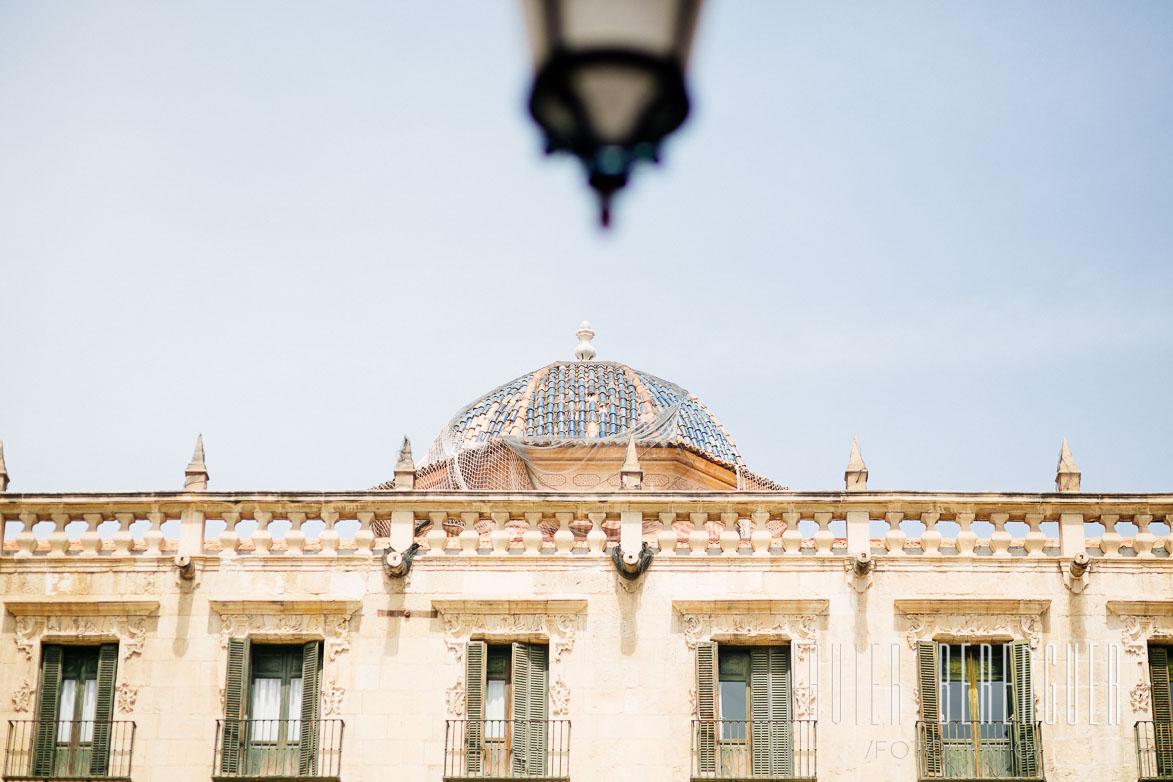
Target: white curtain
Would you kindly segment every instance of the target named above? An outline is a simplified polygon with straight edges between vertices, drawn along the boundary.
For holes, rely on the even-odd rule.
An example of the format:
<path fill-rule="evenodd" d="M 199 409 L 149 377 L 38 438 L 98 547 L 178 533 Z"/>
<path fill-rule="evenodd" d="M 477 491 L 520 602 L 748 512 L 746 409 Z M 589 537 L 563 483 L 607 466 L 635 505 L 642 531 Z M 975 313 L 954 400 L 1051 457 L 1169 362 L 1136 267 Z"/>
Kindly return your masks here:
<path fill-rule="evenodd" d="M 276 741 L 279 734 L 278 724 L 281 714 L 281 704 L 280 700 L 281 682 L 280 678 L 256 678 L 253 682 L 253 688 L 250 709 L 252 724 L 252 741 Z"/>
<path fill-rule="evenodd" d="M 289 717 L 286 740 L 290 742 L 297 742 L 300 738 L 300 722 L 302 691 L 302 679 L 298 677 L 290 680 L 287 708 L 287 713 Z"/>

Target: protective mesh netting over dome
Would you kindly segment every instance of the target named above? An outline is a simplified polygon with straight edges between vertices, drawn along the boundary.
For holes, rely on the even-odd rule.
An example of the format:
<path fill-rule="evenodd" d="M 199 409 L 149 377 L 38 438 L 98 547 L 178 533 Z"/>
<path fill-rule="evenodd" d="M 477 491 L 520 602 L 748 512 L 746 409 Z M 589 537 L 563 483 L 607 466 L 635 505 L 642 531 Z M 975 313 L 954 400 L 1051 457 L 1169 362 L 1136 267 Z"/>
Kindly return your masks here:
<path fill-rule="evenodd" d="M 598 454 L 600 449 L 624 445 L 633 437 L 639 451 L 675 445 L 736 473 L 738 489 L 780 489 L 775 483 L 748 472 L 731 437 L 700 400 L 676 384 L 616 362 L 574 361 L 555 363 L 512 380 L 466 406 L 442 430 L 417 469 L 417 488 L 467 490 L 555 488 L 565 482 L 557 473 L 570 471 Z M 552 471 L 547 460 L 536 459 L 544 449 L 560 449 L 564 454 L 569 446 L 575 463 Z"/>

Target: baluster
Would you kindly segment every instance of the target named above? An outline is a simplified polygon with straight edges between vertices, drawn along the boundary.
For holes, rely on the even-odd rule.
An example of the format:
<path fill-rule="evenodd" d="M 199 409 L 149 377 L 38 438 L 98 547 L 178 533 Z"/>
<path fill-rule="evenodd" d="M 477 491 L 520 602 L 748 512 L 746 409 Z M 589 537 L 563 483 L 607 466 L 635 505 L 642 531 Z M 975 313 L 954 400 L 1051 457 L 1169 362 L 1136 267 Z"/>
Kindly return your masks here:
<path fill-rule="evenodd" d="M 237 530 L 237 526 L 241 519 L 241 512 L 227 511 L 221 514 L 221 518 L 225 525 L 219 536 L 221 546 L 220 559 L 231 560 L 237 558 L 240 538 Z"/>
<path fill-rule="evenodd" d="M 539 556 L 541 552 L 542 540 L 542 534 L 539 528 L 542 517 L 542 512 L 525 512 L 523 515 L 527 522 L 528 527 L 522 535 L 522 541 L 525 553 L 524 556 Z"/>
<path fill-rule="evenodd" d="M 307 513 L 299 511 L 292 511 L 285 514 L 290 522 L 290 527 L 285 536 L 286 556 L 305 556 L 305 536 L 302 526 L 306 521 Z"/>
<path fill-rule="evenodd" d="M 54 522 L 55 528 L 48 536 L 49 551 L 48 558 L 61 558 L 67 556 L 67 550 L 69 542 L 65 531 L 65 527 L 71 520 L 67 513 L 56 513 L 50 515 L 50 519 Z"/>
<path fill-rule="evenodd" d="M 1153 550 L 1157 537 L 1148 529 L 1153 518 L 1151 514 L 1134 514 L 1133 523 L 1137 526 L 1138 531 L 1134 539 L 1133 547 L 1138 558 L 1150 558 L 1154 557 Z"/>
<path fill-rule="evenodd" d="M 458 536 L 458 540 L 460 547 L 460 555 L 468 557 L 477 556 L 480 542 L 480 533 L 476 527 L 481 515 L 475 511 L 467 511 L 459 514 L 464 525 Z"/>
<path fill-rule="evenodd" d="M 376 516 L 374 511 L 360 511 L 354 514 L 360 525 L 359 529 L 355 531 L 355 550 L 353 556 L 368 558 L 373 557 L 373 546 L 376 538 L 373 526 Z"/>
<path fill-rule="evenodd" d="M 340 513 L 330 510 L 323 510 L 319 513 L 319 517 L 323 522 L 324 526 L 319 535 L 320 555 L 325 558 L 333 558 L 338 557 L 339 535 L 336 529 L 336 525 L 340 517 Z"/>
<path fill-rule="evenodd" d="M 1004 528 L 1009 518 L 1009 513 L 1003 512 L 990 513 L 990 521 L 994 528 L 990 541 L 992 556 L 996 558 L 1006 558 L 1010 556 L 1009 549 L 1011 541 L 1011 534 Z"/>
<path fill-rule="evenodd" d="M 591 529 L 586 535 L 588 551 L 593 555 L 602 555 L 606 544 L 606 534 L 602 528 L 603 523 L 606 519 L 606 512 L 602 512 L 596 511 L 587 513 L 588 518 L 592 525 Z"/>
<path fill-rule="evenodd" d="M 130 528 L 135 519 L 135 514 L 131 512 L 115 512 L 113 515 L 119 526 L 112 536 L 114 548 L 113 557 L 122 558 L 131 556 L 131 549 L 133 542 L 133 535 Z"/>
<path fill-rule="evenodd" d="M 33 529 L 39 520 L 36 513 L 30 512 L 22 512 L 19 517 L 23 525 L 22 529 L 16 536 L 17 551 L 14 558 L 33 558 L 37 543 Z"/>
<path fill-rule="evenodd" d="M 489 539 L 493 556 L 500 557 L 507 555 L 510 539 L 510 534 L 506 526 L 511 517 L 508 511 L 491 511 L 489 516 L 494 525 L 489 534 Z"/>
<path fill-rule="evenodd" d="M 927 556 L 940 556 L 941 552 L 940 549 L 942 538 L 940 531 L 936 529 L 936 525 L 940 517 L 940 512 L 922 512 L 920 516 L 920 521 L 926 527 L 921 537 L 921 542 L 923 554 Z"/>
<path fill-rule="evenodd" d="M 81 533 L 80 538 L 81 549 L 80 556 L 90 558 L 98 557 L 101 542 L 98 527 L 103 521 L 103 513 L 83 513 L 82 517 L 86 524 L 85 530 Z"/>
<path fill-rule="evenodd" d="M 574 538 L 573 532 L 569 529 L 569 525 L 574 519 L 574 513 L 559 511 L 554 514 L 558 527 L 553 536 L 556 554 L 561 555 L 570 555 Z"/>
<path fill-rule="evenodd" d="M 431 526 L 425 537 L 431 554 L 438 555 L 445 554 L 448 536 L 445 526 L 447 519 L 446 511 L 432 511 L 428 513 L 431 522 Z"/>
<path fill-rule="evenodd" d="M 1025 520 L 1029 527 L 1029 531 L 1026 536 L 1024 544 L 1028 557 L 1036 558 L 1040 558 L 1044 556 L 1043 551 L 1046 541 L 1046 535 L 1041 529 L 1041 524 L 1045 516 L 1040 513 L 1029 513 L 1025 515 Z"/>
<path fill-rule="evenodd" d="M 737 556 L 741 541 L 741 536 L 737 528 L 739 517 L 738 512 L 727 511 L 719 513 L 723 529 L 719 536 L 719 545 L 723 556 Z"/>
<path fill-rule="evenodd" d="M 252 536 L 254 547 L 254 555 L 258 557 L 270 557 L 273 540 L 271 533 L 268 528 L 274 517 L 273 512 L 257 510 L 253 514 L 254 519 L 257 523 L 257 527 Z"/>
<path fill-rule="evenodd" d="M 769 556 L 769 548 L 773 537 L 768 527 L 769 517 L 769 512 L 765 510 L 756 510 L 751 515 L 753 528 L 750 534 L 750 543 L 753 556 L 760 557 Z"/>
<path fill-rule="evenodd" d="M 973 557 L 977 539 L 977 535 L 972 529 L 972 524 L 977 514 L 970 512 L 959 512 L 954 514 L 955 519 L 960 527 L 956 540 L 958 556 L 963 557 Z"/>
<path fill-rule="evenodd" d="M 159 511 L 152 511 L 145 514 L 151 526 L 144 534 L 144 541 L 146 549 L 145 556 L 150 557 L 162 557 L 162 547 L 164 539 L 164 535 L 161 528 L 166 521 L 166 513 Z"/>
<path fill-rule="evenodd" d="M 708 519 L 708 512 L 700 511 L 698 512 L 692 512 L 688 515 L 693 524 L 693 529 L 689 534 L 689 544 L 690 554 L 696 556 L 705 554 L 707 550 L 709 542 L 709 534 L 706 528 L 706 523 Z"/>
<path fill-rule="evenodd" d="M 784 528 L 781 536 L 781 540 L 784 551 L 784 556 L 797 556 L 801 555 L 802 535 L 799 525 L 801 518 L 801 512 L 789 511 L 782 514 Z"/>
<path fill-rule="evenodd" d="M 1123 542 L 1122 536 L 1117 532 L 1116 528 L 1119 518 L 1119 514 L 1101 514 L 1100 521 L 1104 528 L 1100 542 L 1100 549 L 1105 557 L 1110 557 L 1119 556 L 1119 551 Z"/>
<path fill-rule="evenodd" d="M 661 554 L 675 554 L 679 539 L 678 534 L 674 526 L 677 516 L 677 512 L 659 512 L 658 515 L 662 526 L 657 536 L 658 543 Z"/>
<path fill-rule="evenodd" d="M 814 540 L 816 551 L 816 556 L 830 556 L 832 550 L 834 539 L 834 535 L 830 528 L 830 523 L 832 519 L 832 512 L 815 512 L 813 517 L 818 526 L 817 530 L 814 534 Z"/>
<path fill-rule="evenodd" d="M 884 517 L 889 528 L 885 535 L 884 544 L 889 556 L 899 556 L 904 554 L 904 547 L 907 535 L 900 525 L 904 517 L 903 512 L 885 512 Z"/>
<path fill-rule="evenodd" d="M 1155 548 L 1163 548 L 1171 556 L 1173 556 L 1173 514 L 1166 514 L 1164 518 L 1167 527 L 1167 531 L 1165 535 L 1158 539 Z"/>

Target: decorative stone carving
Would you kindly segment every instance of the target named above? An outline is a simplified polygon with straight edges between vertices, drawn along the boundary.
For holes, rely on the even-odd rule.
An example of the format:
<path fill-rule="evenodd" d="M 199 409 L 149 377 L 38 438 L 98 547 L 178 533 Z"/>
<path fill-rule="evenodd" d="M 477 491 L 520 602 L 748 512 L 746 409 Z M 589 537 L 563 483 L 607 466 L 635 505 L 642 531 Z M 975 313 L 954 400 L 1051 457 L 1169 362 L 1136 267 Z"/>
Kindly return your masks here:
<path fill-rule="evenodd" d="M 322 710 L 324 715 L 333 716 L 341 712 L 342 704 L 345 694 L 345 689 L 339 685 L 334 677 L 330 677 L 325 682 L 322 688 L 321 693 Z"/>
<path fill-rule="evenodd" d="M 1147 670 L 1142 670 L 1142 677 L 1133 687 L 1129 692 L 1129 701 L 1133 712 L 1139 715 L 1148 715 L 1150 709 L 1151 687 L 1147 679 Z"/>
<path fill-rule="evenodd" d="M 1173 639 L 1173 602 L 1151 601 L 1108 601 L 1107 608 L 1121 619 L 1121 645 L 1127 655 L 1135 659 L 1137 666 L 1137 680 L 1129 692 L 1130 705 L 1138 718 L 1143 719 L 1150 716 L 1151 702 L 1150 674 L 1148 667 L 1148 644 L 1153 639 L 1168 640 Z"/>
<path fill-rule="evenodd" d="M 127 682 L 123 681 L 116 686 L 115 690 L 119 709 L 122 713 L 127 714 L 133 712 L 137 701 L 138 689 L 129 686 Z"/>
<path fill-rule="evenodd" d="M 984 641 L 1009 638 L 1029 640 L 1032 649 L 1038 649 L 1042 633 L 1042 616 L 1049 608 L 1050 600 L 1024 600 L 981 598 L 956 598 L 922 599 L 895 599 L 894 608 L 904 616 L 906 627 L 906 640 L 909 648 L 915 649 L 918 642 L 943 637 L 960 640 Z"/>
<path fill-rule="evenodd" d="M 466 697 L 464 680 L 462 678 L 446 690 L 446 702 L 449 715 L 453 718 L 459 719 L 464 717 L 466 705 Z"/>
<path fill-rule="evenodd" d="M 673 607 L 678 612 L 686 646 L 694 651 L 698 643 L 716 638 L 720 640 L 730 638 L 740 641 L 766 637 L 788 640 L 792 651 L 792 683 L 794 695 L 795 719 L 813 719 L 817 713 L 817 682 L 811 681 L 811 673 L 817 669 L 808 662 L 808 658 L 817 657 L 818 617 L 827 612 L 827 600 L 778 600 L 751 598 L 740 600 L 702 601 L 673 601 Z M 692 688 L 689 693 L 692 714 L 697 715 L 697 692 Z"/>
<path fill-rule="evenodd" d="M 13 691 L 11 698 L 13 710 L 17 712 L 27 712 L 31 708 L 36 691 L 36 687 L 31 679 L 25 679 L 18 688 Z"/>
<path fill-rule="evenodd" d="M 797 661 L 805 661 L 807 653 L 815 644 L 817 613 L 787 615 L 757 614 L 682 614 L 681 620 L 686 646 L 694 651 L 698 642 L 710 640 L 714 636 L 730 636 L 748 639 L 764 636 L 776 636 L 782 638 L 789 638 Z"/>
<path fill-rule="evenodd" d="M 463 717 L 465 711 L 464 654 L 466 645 L 473 637 L 514 641 L 524 639 L 545 638 L 549 642 L 550 692 L 552 713 L 562 715 L 568 714 L 571 693 L 562 671 L 566 656 L 572 652 L 578 630 L 579 614 L 586 606 L 586 601 L 579 599 L 562 599 L 540 600 L 526 599 L 522 600 L 433 600 L 432 605 L 438 613 L 444 632 L 444 643 L 456 667 L 457 681 L 446 690 L 448 712 L 455 718 Z"/>
<path fill-rule="evenodd" d="M 578 618 L 572 614 L 547 615 L 541 614 L 496 614 L 466 613 L 466 614 L 441 614 L 445 637 L 445 644 L 454 662 L 461 663 L 463 659 L 465 646 L 474 634 L 481 636 L 498 637 L 507 640 L 523 637 L 543 636 L 549 639 L 552 662 L 561 663 L 574 646 Z"/>
<path fill-rule="evenodd" d="M 978 640 L 1009 636 L 1029 640 L 1032 650 L 1037 649 L 1041 640 L 1042 629 L 1040 616 L 1031 614 L 989 614 L 985 615 L 925 614 L 906 614 L 906 641 L 909 647 L 915 650 L 917 643 L 942 635 L 957 638 Z"/>
<path fill-rule="evenodd" d="M 277 613 L 273 614 L 221 614 L 220 637 L 220 647 L 226 650 L 230 639 L 249 636 L 276 637 L 292 640 L 297 639 L 324 638 L 327 661 L 334 662 L 340 653 L 349 652 L 352 615 L 329 615 L 321 613 Z"/>
<path fill-rule="evenodd" d="M 794 703 L 795 719 L 815 719 L 817 714 L 817 685 L 805 683 L 794 688 Z"/>
<path fill-rule="evenodd" d="M 553 681 L 550 687 L 551 710 L 553 715 L 564 716 L 568 714 L 569 710 L 570 692 L 569 688 L 563 680 L 560 678 Z"/>
<path fill-rule="evenodd" d="M 100 643 L 114 640 L 118 642 L 120 661 L 117 674 L 121 680 L 115 685 L 120 711 L 129 712 L 133 710 L 138 691 L 127 683 L 133 666 L 127 666 L 134 657 L 141 657 L 147 634 L 147 616 L 158 609 L 158 602 L 134 600 L 84 601 L 48 598 L 37 601 L 10 601 L 5 606 L 14 617 L 14 643 L 26 664 L 28 671 L 19 687 L 11 695 L 14 711 L 21 712 L 31 709 L 35 694 L 40 653 L 39 646 L 45 642 Z"/>

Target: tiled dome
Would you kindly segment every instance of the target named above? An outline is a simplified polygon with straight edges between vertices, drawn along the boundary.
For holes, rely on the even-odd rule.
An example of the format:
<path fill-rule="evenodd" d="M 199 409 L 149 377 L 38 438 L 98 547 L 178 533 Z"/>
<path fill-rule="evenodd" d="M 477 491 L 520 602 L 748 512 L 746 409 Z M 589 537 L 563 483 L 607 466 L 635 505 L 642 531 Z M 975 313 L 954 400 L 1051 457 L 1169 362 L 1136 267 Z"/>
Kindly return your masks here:
<path fill-rule="evenodd" d="M 620 363 L 584 360 L 555 363 L 517 378 L 474 401 L 454 416 L 441 438 L 458 437 L 462 448 L 497 438 L 509 438 L 532 444 L 624 442 L 632 435 L 640 442 L 680 445 L 732 468 L 745 468 L 733 440 L 700 400 L 679 386 Z"/>

